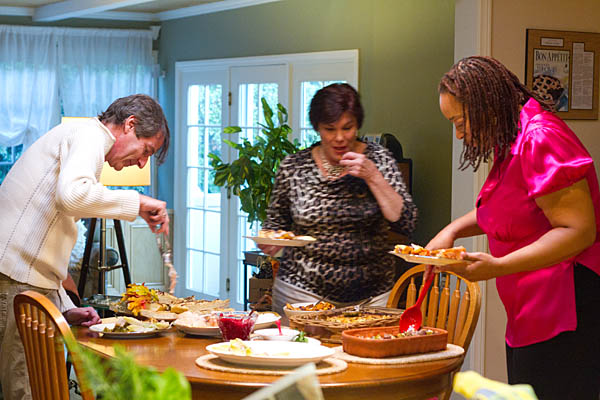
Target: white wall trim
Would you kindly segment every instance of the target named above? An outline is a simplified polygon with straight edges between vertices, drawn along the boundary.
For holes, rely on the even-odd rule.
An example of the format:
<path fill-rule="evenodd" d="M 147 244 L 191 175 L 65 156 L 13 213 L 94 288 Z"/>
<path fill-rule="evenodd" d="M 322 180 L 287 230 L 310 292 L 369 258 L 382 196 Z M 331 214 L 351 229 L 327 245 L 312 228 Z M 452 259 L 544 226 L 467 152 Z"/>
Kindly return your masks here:
<path fill-rule="evenodd" d="M 247 57 L 237 57 L 205 60 L 183 61 L 179 61 L 175 63 L 176 69 L 185 72 L 199 70 L 205 70 L 211 67 L 246 66 L 276 64 L 287 63 L 291 64 L 300 63 L 304 61 L 312 63 L 317 62 L 327 62 L 354 61 L 358 65 L 358 49 L 351 50 L 327 51 L 320 52 L 298 53 L 265 56 Z"/>
<path fill-rule="evenodd" d="M 210 3 L 202 5 L 187 7 L 175 10 L 165 11 L 157 14 L 160 21 L 183 18 L 199 15 L 223 11 L 257 5 L 271 2 L 280 1 L 282 0 L 222 0 L 224 1 Z"/>
<path fill-rule="evenodd" d="M 486 308 L 487 299 L 486 280 L 479 283 L 482 294 L 481 306 L 479 320 L 473 339 L 473 344 L 474 351 L 470 354 L 472 369 L 485 376 L 485 362 L 486 356 L 485 352 L 486 344 Z M 480 0 L 479 25 L 479 50 L 478 54 L 484 56 L 491 56 L 491 50 L 492 9 L 492 0 Z M 482 163 L 475 175 L 473 180 L 474 188 L 474 193 L 478 193 L 486 179 L 489 173 L 490 163 Z M 481 252 L 489 252 L 487 237 L 483 235 L 474 238 L 474 250 Z M 474 199 L 476 201 L 476 194 Z"/>
<path fill-rule="evenodd" d="M 0 6 L 0 15 L 9 16 L 27 16 L 32 17 L 33 21 L 54 21 L 72 18 L 136 21 L 163 21 L 188 17 L 252 6 L 282 0 L 224 0 L 211 3 L 155 13 L 149 12 L 110 11 L 125 6 L 147 2 L 152 0 L 66 0 L 61 2 L 49 4 L 37 7 L 20 7 Z"/>
<path fill-rule="evenodd" d="M 159 19 L 156 13 L 138 12 L 112 11 L 105 11 L 86 15 L 86 16 L 80 18 L 112 20 L 136 21 L 149 22 L 158 22 Z"/>
<path fill-rule="evenodd" d="M 4 6 L 0 7 L 0 15 L 11 16 L 33 16 L 35 11 L 35 7 L 13 7 Z"/>
<path fill-rule="evenodd" d="M 492 0 L 456 0 L 455 7 L 455 61 L 471 55 L 490 55 L 491 49 L 491 24 Z M 454 138 L 453 143 L 452 204 L 452 219 L 462 216 L 473 208 L 479 191 L 489 173 L 489 164 L 483 163 L 476 173 L 458 170 L 458 162 L 462 148 L 462 143 Z M 484 375 L 485 370 L 486 304 L 486 282 L 481 282 L 482 299 L 479 319 L 465 363 L 467 368 Z M 488 251 L 487 240 L 484 235 L 466 239 L 461 243 L 473 251 Z"/>
<path fill-rule="evenodd" d="M 36 8 L 33 17 L 33 21 L 55 21 L 70 18 L 84 18 L 91 14 L 102 12 L 139 4 L 146 3 L 153 0 L 65 0 L 59 2 L 43 5 Z"/>

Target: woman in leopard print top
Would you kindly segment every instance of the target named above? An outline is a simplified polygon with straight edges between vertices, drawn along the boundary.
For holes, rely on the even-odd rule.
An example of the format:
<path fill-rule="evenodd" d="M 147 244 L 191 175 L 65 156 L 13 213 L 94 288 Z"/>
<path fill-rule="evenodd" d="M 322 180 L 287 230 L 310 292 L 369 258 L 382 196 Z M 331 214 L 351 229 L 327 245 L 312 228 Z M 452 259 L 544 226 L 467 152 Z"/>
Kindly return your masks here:
<path fill-rule="evenodd" d="M 392 155 L 382 146 L 357 140 L 356 133 L 362 123 L 363 112 L 357 92 L 348 84 L 334 84 L 319 90 L 311 102 L 310 115 L 312 126 L 321 134 L 321 142 L 284 159 L 279 168 L 264 229 L 280 229 L 293 231 L 296 235 L 310 235 L 318 240 L 303 247 L 286 247 L 273 289 L 273 307 L 279 313 L 286 302 L 312 301 L 324 297 L 337 304 L 354 303 L 370 297 L 378 297 L 379 304 L 384 306 L 394 281 L 394 257 L 386 253 L 391 249 L 387 242 L 388 228 L 410 237 L 415 227 L 417 212 Z M 260 246 L 265 253 L 273 254 L 280 248 L 275 246 Z"/>

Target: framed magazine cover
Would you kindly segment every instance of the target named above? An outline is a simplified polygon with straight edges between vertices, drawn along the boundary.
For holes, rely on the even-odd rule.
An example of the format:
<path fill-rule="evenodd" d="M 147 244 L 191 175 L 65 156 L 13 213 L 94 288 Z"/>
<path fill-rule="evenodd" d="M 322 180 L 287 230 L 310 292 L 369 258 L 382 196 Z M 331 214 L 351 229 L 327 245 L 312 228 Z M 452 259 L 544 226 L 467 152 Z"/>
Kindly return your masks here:
<path fill-rule="evenodd" d="M 598 119 L 598 92 L 600 56 L 600 33 L 592 33 L 531 29 L 526 30 L 526 62 L 525 81 L 528 87 L 545 99 L 554 103 L 557 114 L 563 119 Z"/>

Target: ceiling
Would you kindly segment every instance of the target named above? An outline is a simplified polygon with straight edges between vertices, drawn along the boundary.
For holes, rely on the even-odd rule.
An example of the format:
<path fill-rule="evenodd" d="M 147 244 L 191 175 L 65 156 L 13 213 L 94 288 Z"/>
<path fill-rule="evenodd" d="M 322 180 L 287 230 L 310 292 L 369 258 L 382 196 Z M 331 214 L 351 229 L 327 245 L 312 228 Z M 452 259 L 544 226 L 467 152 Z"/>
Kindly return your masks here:
<path fill-rule="evenodd" d="M 58 21 L 71 18 L 102 19 L 141 21 L 161 21 L 180 18 L 261 4 L 281 0 L 0 0 L 0 15 L 9 16 L 29 16 L 34 21 L 39 22 Z"/>

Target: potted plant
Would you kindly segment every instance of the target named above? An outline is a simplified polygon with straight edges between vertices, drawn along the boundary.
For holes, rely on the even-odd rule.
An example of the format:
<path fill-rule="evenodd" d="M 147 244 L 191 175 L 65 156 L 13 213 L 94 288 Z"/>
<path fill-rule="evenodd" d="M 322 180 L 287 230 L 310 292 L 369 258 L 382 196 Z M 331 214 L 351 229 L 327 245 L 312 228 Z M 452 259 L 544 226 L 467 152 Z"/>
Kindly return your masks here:
<path fill-rule="evenodd" d="M 256 222 L 262 223 L 266 218 L 267 209 L 269 205 L 277 170 L 281 162 L 286 156 L 299 151 L 299 144 L 297 140 L 293 142 L 288 140 L 288 135 L 293 131 L 287 123 L 288 115 L 286 108 L 280 104 L 277 104 L 277 125 L 273 120 L 273 111 L 264 98 L 261 99 L 265 124 L 260 124 L 262 134 L 257 135 L 253 143 L 244 138 L 241 143 L 236 143 L 230 140 L 223 141 L 238 151 L 238 158 L 230 163 L 224 163 L 219 156 L 209 152 L 210 164 L 214 171 L 214 185 L 227 188 L 227 196 L 229 197 L 233 194 L 239 197 L 242 210 L 248 214 L 248 222 L 252 225 Z M 239 133 L 243 130 L 238 126 L 229 126 L 224 129 L 224 133 L 229 134 Z"/>

